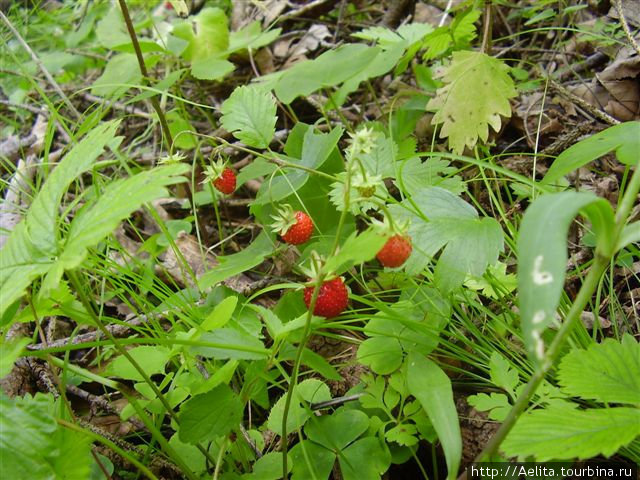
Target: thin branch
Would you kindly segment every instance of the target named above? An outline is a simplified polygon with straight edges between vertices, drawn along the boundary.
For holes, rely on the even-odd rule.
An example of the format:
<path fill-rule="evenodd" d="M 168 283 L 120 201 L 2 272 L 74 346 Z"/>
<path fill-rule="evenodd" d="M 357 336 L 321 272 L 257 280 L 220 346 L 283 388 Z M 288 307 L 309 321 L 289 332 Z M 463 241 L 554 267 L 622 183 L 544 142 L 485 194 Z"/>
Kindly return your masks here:
<path fill-rule="evenodd" d="M 143 78 L 142 82 L 146 85 L 149 85 L 149 77 L 144 59 L 127 6 L 125 0 L 119 0 L 119 4 L 121 8 L 127 29 L 130 36 Z M 172 138 L 165 115 L 156 96 L 152 96 L 150 99 L 152 105 L 158 117 L 167 145 L 169 151 L 171 150 L 173 142 Z"/>

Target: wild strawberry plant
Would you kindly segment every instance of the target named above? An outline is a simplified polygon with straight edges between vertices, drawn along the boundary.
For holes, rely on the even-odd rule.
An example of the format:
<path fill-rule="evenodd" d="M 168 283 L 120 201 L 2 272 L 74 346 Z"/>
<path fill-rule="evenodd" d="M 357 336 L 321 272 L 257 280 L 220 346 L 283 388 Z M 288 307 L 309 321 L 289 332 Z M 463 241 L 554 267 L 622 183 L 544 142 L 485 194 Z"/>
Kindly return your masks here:
<path fill-rule="evenodd" d="M 91 448 L 102 444 L 152 479 L 164 468 L 188 479 L 328 479 L 335 470 L 343 479 L 380 479 L 398 464 L 414 461 L 421 476 L 428 478 L 421 447 L 428 443 L 452 480 L 462 471 L 463 444 L 457 386 L 462 375 L 494 387 L 490 394 L 477 390 L 467 402 L 502 425 L 478 457 L 565 460 L 620 453 L 637 459 L 640 354 L 638 342 L 629 334 L 597 343 L 585 333 L 580 317 L 613 261 L 640 241 L 639 221 L 629 222 L 640 187 L 640 122 L 621 123 L 572 145 L 555 159 L 541 181 L 525 178 L 499 165 L 489 153 L 490 129 L 498 133 L 509 116 L 517 85 L 508 62 L 472 49 L 480 9 L 460 9 L 449 25 L 406 24 L 396 29 L 366 27 L 352 37 L 372 43 L 348 43 L 233 89 L 216 110 L 215 131 L 197 132 L 186 104 L 210 116 L 213 109 L 203 98 L 187 98 L 180 85 L 188 81 L 216 82 L 231 75 L 241 58 L 276 40 L 281 29 L 262 31 L 258 22 L 233 31 L 223 8 L 206 7 L 186 20 L 174 16 L 188 10 L 185 2 L 172 1 L 149 30 L 144 22 L 128 25 L 118 6 L 92 6 L 85 27 L 62 42 L 60 48 L 81 43 L 109 56 L 90 93 L 118 101 L 139 82 L 142 92 L 128 101 L 181 99 L 159 118 L 168 150 L 157 166 L 145 168 L 133 160 L 122 122 L 104 120 L 102 106 L 74 127 L 73 143 L 53 169 L 39 169 L 40 185 L 0 253 L 1 328 L 35 322 L 35 337 L 3 342 L 0 374 L 7 375 L 17 361 L 40 359 L 55 376 L 48 394 L 10 398 L 2 394 L 0 449 L 4 469 L 14 478 L 103 478 L 116 470 L 110 458 Z M 131 449 L 80 422 L 68 396 L 85 388 L 122 399 L 116 418 L 137 428 Z M 347 120 L 339 109 L 360 87 L 383 75 L 409 75 L 418 86 L 374 120 Z M 616 208 L 596 194 L 564 188 L 564 176 L 613 151 L 625 172 L 626 185 Z M 594 237 L 594 257 L 573 301 L 564 298 L 568 229 L 579 214 Z M 487 171 L 518 181 L 526 213 L 509 217 L 492 197 L 493 216 L 474 194 L 468 171 L 471 167 L 488 183 Z M 46 318 L 56 316 L 99 331 L 90 339 L 75 331 L 65 343 L 49 342 L 42 331 Z M 339 394 L 333 388 L 349 373 L 338 359 L 320 353 L 316 340 L 342 340 L 359 375 Z M 248 202 L 252 230 L 221 220 L 252 181 L 259 184 Z M 426 111 L 446 147 L 425 149 L 413 133 Z M 296 118 L 297 101 L 315 101 L 322 118 L 312 124 Z M 156 204 L 183 191 L 177 219 L 163 218 Z M 149 68 L 163 66 L 159 83 L 145 83 L 136 52 Z M 29 91 L 29 86 L 3 81 L 3 90 L 15 100 Z M 241 168 L 231 167 L 230 152 L 249 156 Z M 85 361 L 76 361 L 75 350 L 90 350 Z M 118 308 L 133 313 L 125 322 Z M 130 336 L 118 337 L 122 326 Z"/>

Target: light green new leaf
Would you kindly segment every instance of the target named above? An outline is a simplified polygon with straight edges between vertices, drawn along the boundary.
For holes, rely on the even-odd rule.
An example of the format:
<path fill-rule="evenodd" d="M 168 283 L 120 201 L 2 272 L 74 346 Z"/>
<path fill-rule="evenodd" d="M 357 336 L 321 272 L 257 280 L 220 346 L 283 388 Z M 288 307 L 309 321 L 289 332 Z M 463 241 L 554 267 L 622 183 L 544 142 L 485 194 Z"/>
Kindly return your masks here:
<path fill-rule="evenodd" d="M 580 410 L 570 408 L 557 407 L 535 410 L 522 416 L 501 445 L 501 450 L 509 456 L 517 456 L 522 459 L 533 455 L 537 461 L 576 459 L 587 459 L 601 454 L 608 457 L 640 435 L 640 409 L 620 407 L 621 408 Z"/>
<path fill-rule="evenodd" d="M 175 25 L 172 34 L 177 37 L 187 41 L 188 45 L 182 53 L 183 57 L 189 61 L 206 59 L 225 52 L 229 45 L 229 38 L 228 21 L 224 11 L 219 8 L 213 7 L 205 8 L 197 15 L 186 21 L 181 22 Z"/>
<path fill-rule="evenodd" d="M 438 365 L 421 354 L 413 351 L 408 358 L 407 383 L 409 391 L 420 403 L 427 414 L 437 434 L 445 454 L 449 480 L 456 479 L 462 453 L 462 443 L 458 417 L 453 397 L 452 389 L 450 380 Z"/>
<path fill-rule="evenodd" d="M 517 93 L 507 65 L 500 60 L 479 52 L 469 51 L 453 52 L 453 60 L 442 77 L 445 85 L 437 90 L 436 96 L 428 102 L 427 109 L 436 112 L 432 120 L 432 124 L 443 124 L 440 134 L 441 138 L 449 138 L 450 148 L 456 153 L 461 154 L 465 147 L 473 148 L 479 137 L 484 143 L 488 138 L 490 125 L 497 133 L 501 127 L 501 116 L 511 117 L 510 98 L 515 97 Z"/>
<path fill-rule="evenodd" d="M 104 191 L 96 201 L 85 206 L 72 221 L 66 241 L 59 261 L 67 269 L 76 268 L 84 259 L 88 249 L 94 246 L 115 229 L 122 220 L 127 218 L 143 204 L 169 194 L 165 187 L 185 180 L 179 175 L 189 170 L 189 166 L 185 164 L 175 164 L 144 171 L 128 178 L 115 181 L 107 185 Z"/>
<path fill-rule="evenodd" d="M 544 353 L 544 345 L 541 339 L 541 333 L 552 321 L 559 303 L 564 284 L 567 256 L 567 235 L 570 223 L 581 209 L 591 219 L 599 243 L 610 245 L 611 241 L 606 238 L 611 235 L 613 222 L 613 212 L 609 203 L 591 193 L 581 192 L 562 192 L 539 197 L 526 211 L 520 228 L 518 244 L 518 285 L 521 319 L 525 344 L 530 355 L 534 354 L 538 360 L 542 360 Z"/>
<path fill-rule="evenodd" d="M 201 80 L 209 80 L 211 81 L 218 80 L 224 77 L 235 69 L 235 65 L 227 60 L 219 58 L 216 56 L 193 60 L 191 66 L 191 72 L 194 77 Z"/>
<path fill-rule="evenodd" d="M 562 358 L 558 372 L 559 382 L 565 392 L 569 395 L 607 403 L 626 403 L 640 406 L 640 344 L 631 335 L 626 334 L 620 342 L 610 338 L 606 339 L 600 344 L 592 344 L 585 350 L 576 348 Z"/>
<path fill-rule="evenodd" d="M 242 86 L 235 89 L 228 99 L 222 104 L 221 109 L 222 114 L 221 121 L 223 127 L 241 141 L 250 146 L 258 148 L 267 148 L 275 134 L 276 112 L 276 103 L 270 92 L 255 86 Z"/>
<path fill-rule="evenodd" d="M 216 306 L 207 316 L 200 326 L 201 329 L 205 331 L 210 331 L 224 326 L 230 319 L 237 305 L 238 297 L 236 296 L 229 296 L 219 303 Z"/>
<path fill-rule="evenodd" d="M 624 123 L 610 127 L 577 143 L 564 151 L 558 156 L 549 169 L 542 182 L 546 184 L 553 183 L 565 175 L 610 152 L 614 150 L 619 161 L 624 164 L 631 166 L 637 164 L 640 150 L 640 121 Z"/>
<path fill-rule="evenodd" d="M 223 384 L 204 394 L 194 396 L 181 406 L 179 417 L 180 422 L 179 435 L 179 440 L 192 444 L 197 444 L 204 441 L 211 441 L 218 437 L 225 436 L 242 421 L 243 404 L 239 397 L 233 392 L 229 386 Z"/>

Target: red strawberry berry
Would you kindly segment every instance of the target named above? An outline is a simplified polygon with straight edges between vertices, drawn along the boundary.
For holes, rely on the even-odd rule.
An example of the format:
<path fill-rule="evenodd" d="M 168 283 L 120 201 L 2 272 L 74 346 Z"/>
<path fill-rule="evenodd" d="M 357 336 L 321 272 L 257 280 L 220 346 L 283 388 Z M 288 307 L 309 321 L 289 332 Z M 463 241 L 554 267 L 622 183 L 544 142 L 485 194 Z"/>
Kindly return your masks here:
<path fill-rule="evenodd" d="M 316 315 L 328 318 L 334 317 L 339 315 L 347 308 L 348 300 L 348 291 L 341 278 L 338 277 L 332 280 L 325 281 L 320 288 L 313 313 Z M 304 302 L 309 309 L 315 286 L 309 286 L 304 289 Z"/>
<path fill-rule="evenodd" d="M 389 267 L 393 268 L 401 266 L 408 258 L 411 254 L 412 250 L 412 246 L 410 237 L 396 234 L 387 241 L 381 250 L 377 253 L 376 257 L 384 267 Z"/>
<path fill-rule="evenodd" d="M 285 233 L 281 235 L 282 239 L 287 243 L 293 245 L 299 245 L 308 241 L 313 233 L 313 223 L 310 217 L 305 213 L 301 211 L 294 212 L 295 218 L 295 223 L 287 229 Z"/>
<path fill-rule="evenodd" d="M 222 172 L 217 178 L 213 180 L 213 184 L 215 188 L 219 191 L 224 194 L 231 194 L 235 191 L 236 187 L 236 175 L 232 169 L 227 167 Z"/>

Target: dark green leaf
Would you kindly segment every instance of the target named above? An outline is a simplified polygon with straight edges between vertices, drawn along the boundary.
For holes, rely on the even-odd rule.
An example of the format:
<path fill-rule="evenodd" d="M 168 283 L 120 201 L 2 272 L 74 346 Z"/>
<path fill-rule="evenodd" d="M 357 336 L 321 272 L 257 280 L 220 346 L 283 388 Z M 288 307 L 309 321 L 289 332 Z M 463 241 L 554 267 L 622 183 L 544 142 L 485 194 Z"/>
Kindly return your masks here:
<path fill-rule="evenodd" d="M 182 405 L 179 417 L 180 421 L 179 437 L 181 441 L 193 444 L 214 440 L 215 438 L 225 436 L 242 421 L 243 403 L 227 385 L 220 385 L 209 392 L 193 397 Z"/>

